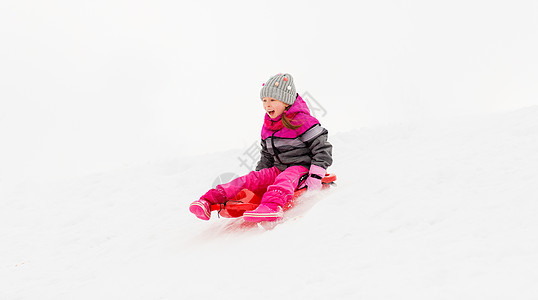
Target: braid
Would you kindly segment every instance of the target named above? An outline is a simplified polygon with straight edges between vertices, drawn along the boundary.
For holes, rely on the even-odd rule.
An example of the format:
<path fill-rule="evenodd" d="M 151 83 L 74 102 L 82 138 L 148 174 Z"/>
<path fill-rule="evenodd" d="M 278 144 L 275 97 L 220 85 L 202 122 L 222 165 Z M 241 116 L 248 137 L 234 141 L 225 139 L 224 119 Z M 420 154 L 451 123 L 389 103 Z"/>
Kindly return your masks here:
<path fill-rule="evenodd" d="M 290 106 L 288 106 L 285 110 L 281 119 L 282 120 L 282 124 L 287 128 L 294 130 L 299 128 L 303 125 L 293 125 L 291 122 L 294 120 L 290 120 L 286 115 L 286 112 L 289 110 Z"/>

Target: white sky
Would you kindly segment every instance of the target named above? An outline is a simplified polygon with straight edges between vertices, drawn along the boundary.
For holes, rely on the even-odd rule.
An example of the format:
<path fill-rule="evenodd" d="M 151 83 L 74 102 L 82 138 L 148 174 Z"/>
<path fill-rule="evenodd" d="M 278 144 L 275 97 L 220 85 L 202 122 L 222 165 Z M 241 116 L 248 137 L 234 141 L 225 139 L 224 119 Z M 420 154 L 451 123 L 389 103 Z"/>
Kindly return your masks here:
<path fill-rule="evenodd" d="M 248 147 L 258 139 L 263 113 L 258 97 L 262 82 L 276 72 L 293 73 L 299 93 L 309 92 L 328 112 L 320 121 L 333 133 L 388 123 L 443 118 L 458 115 L 502 111 L 538 104 L 538 5 L 536 1 L 363 1 L 117 1 L 39 1 L 3 0 L 0 4 L 0 175 L 0 185 L 25 179 L 40 180 L 46 177 L 66 177 L 164 158 Z"/>

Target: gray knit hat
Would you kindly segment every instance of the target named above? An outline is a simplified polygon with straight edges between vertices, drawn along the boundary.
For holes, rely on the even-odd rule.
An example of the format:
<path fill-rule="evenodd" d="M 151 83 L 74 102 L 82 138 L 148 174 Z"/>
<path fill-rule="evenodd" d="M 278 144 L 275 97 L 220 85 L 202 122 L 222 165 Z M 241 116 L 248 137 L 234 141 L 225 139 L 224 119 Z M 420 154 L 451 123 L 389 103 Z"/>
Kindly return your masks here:
<path fill-rule="evenodd" d="M 260 92 L 260 98 L 269 97 L 279 100 L 287 104 L 292 105 L 295 101 L 297 96 L 293 78 L 290 74 L 284 73 L 279 73 L 279 74 L 272 76 L 263 86 Z"/>

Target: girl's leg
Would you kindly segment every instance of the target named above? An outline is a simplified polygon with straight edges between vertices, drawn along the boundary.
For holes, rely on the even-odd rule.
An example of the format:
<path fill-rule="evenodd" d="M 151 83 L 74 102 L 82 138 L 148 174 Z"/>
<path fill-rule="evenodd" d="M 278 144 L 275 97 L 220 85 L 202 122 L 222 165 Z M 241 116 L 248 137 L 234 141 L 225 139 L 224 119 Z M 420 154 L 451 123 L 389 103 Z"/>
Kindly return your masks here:
<path fill-rule="evenodd" d="M 215 189 L 222 196 L 218 197 L 211 197 L 214 199 L 206 199 L 213 203 L 222 203 L 235 197 L 240 190 L 244 189 L 248 189 L 256 193 L 259 192 L 264 192 L 275 180 L 281 172 L 278 168 L 274 167 L 260 170 L 261 171 L 253 171 L 243 176 L 237 178 L 226 184 L 217 185 Z"/>
<path fill-rule="evenodd" d="M 291 200 L 299 182 L 299 180 L 303 175 L 308 174 L 309 170 L 305 167 L 301 166 L 293 166 L 288 168 L 284 171 L 277 175 L 272 185 L 268 186 L 267 191 L 263 196 L 261 203 L 272 209 L 277 209 L 278 206 L 283 207 L 287 202 Z"/>

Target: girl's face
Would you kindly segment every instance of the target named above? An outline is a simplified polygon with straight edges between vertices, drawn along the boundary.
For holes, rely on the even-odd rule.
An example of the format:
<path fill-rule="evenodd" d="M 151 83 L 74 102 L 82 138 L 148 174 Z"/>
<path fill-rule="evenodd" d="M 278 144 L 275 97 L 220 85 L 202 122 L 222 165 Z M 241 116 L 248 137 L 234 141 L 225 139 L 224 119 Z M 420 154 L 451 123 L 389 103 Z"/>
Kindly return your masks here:
<path fill-rule="evenodd" d="M 266 112 L 269 116 L 270 118 L 274 119 L 281 115 L 289 105 L 282 102 L 276 99 L 269 97 L 264 97 L 262 100 L 264 108 Z"/>

